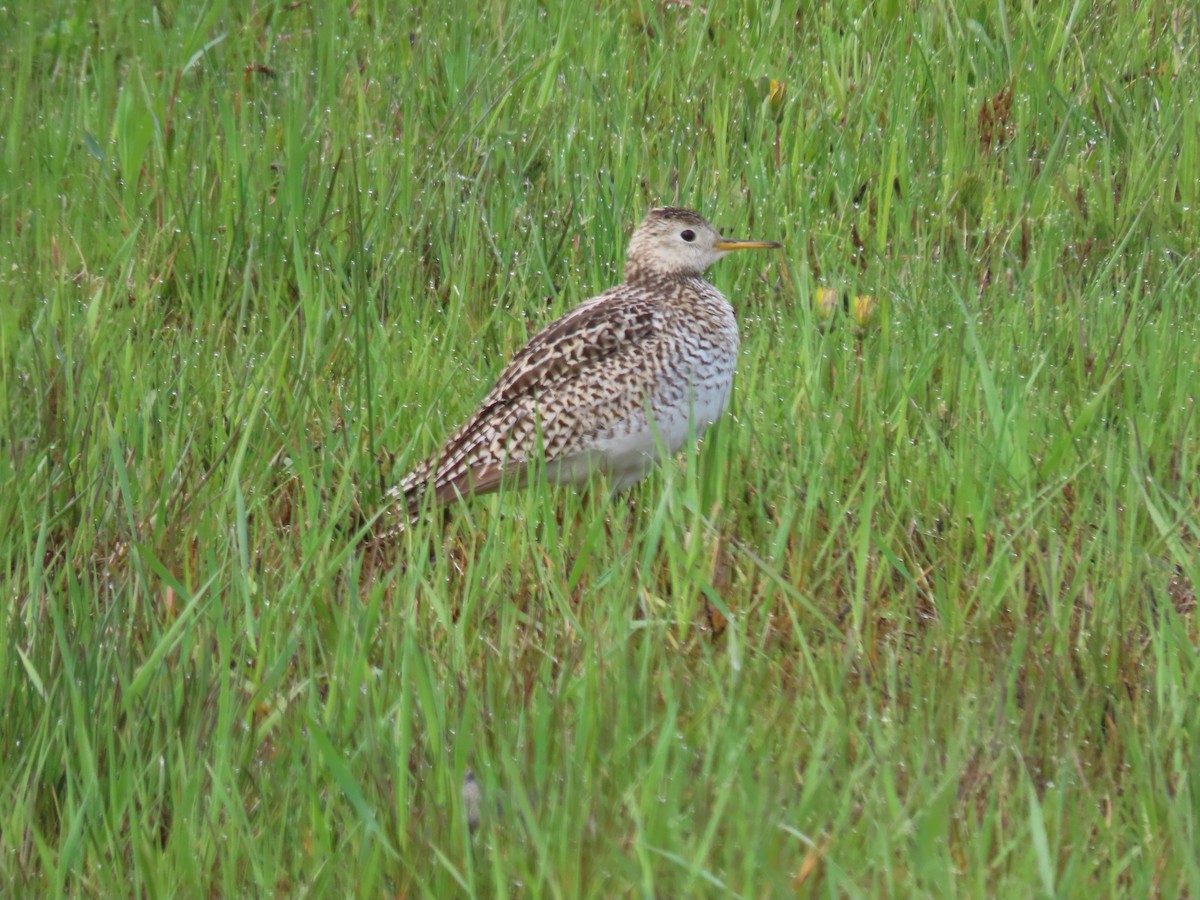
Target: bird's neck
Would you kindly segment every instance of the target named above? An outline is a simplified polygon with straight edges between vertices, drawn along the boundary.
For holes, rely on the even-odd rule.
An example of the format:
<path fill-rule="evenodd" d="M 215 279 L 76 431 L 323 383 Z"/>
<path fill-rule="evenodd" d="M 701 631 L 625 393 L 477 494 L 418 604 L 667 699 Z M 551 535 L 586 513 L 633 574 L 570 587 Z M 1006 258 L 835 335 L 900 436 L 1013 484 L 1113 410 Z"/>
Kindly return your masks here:
<path fill-rule="evenodd" d="M 626 283 L 636 285 L 641 284 L 648 285 L 669 286 L 683 284 L 706 284 L 702 275 L 696 273 L 646 266 L 635 260 L 627 260 L 624 272 L 624 279 Z"/>

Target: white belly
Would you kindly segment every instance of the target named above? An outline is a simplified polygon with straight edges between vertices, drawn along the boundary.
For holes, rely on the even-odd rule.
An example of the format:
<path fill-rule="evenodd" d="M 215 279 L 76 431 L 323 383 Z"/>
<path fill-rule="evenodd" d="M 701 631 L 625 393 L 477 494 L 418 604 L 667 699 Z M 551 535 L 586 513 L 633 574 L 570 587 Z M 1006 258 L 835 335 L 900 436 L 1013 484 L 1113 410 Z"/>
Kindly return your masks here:
<path fill-rule="evenodd" d="M 641 417 L 628 428 L 597 438 L 593 450 L 562 460 L 551 476 L 555 481 L 576 483 L 586 477 L 587 470 L 598 468 L 607 473 L 614 493 L 623 490 L 644 477 L 663 456 L 672 456 L 685 446 L 690 439 L 698 439 L 724 412 L 732 385 L 732 365 L 727 377 L 707 380 L 687 395 L 678 390 L 656 398 L 651 418 Z"/>

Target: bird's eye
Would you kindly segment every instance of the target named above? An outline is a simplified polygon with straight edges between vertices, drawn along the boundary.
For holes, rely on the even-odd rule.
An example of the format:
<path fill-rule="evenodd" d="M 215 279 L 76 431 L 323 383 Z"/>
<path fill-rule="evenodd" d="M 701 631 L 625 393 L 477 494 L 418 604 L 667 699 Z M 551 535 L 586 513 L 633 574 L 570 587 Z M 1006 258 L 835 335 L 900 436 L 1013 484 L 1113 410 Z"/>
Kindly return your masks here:
<path fill-rule="evenodd" d="M 695 232 L 690 229 L 686 229 L 681 232 L 681 238 L 685 241 L 690 243 L 694 241 L 696 237 Z"/>

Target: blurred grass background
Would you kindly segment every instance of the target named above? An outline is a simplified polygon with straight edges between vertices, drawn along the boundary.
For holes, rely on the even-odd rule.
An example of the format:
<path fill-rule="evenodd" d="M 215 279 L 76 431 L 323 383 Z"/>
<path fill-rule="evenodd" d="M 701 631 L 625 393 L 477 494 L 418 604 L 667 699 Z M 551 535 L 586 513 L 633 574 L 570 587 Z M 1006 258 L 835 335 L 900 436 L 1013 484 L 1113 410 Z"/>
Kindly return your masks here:
<path fill-rule="evenodd" d="M 4 429 L 0 455 L 0 679 L 0 882 L 15 895 L 1030 896 L 1200 896 L 1200 668 L 1197 657 L 1200 149 L 1199 12 L 1187 3 L 569 3 L 487 0 L 470 10 L 378 2 L 116 2 L 0 7 L 0 350 Z M 734 235 L 785 241 L 783 253 L 723 261 L 711 275 L 739 310 L 744 345 L 730 413 L 703 441 L 621 500 L 544 488 L 474 500 L 381 553 L 364 550 L 351 523 L 380 509 L 384 490 L 470 412 L 507 359 L 539 326 L 619 279 L 627 234 L 651 205 L 691 205 Z M 470 770 L 482 791 L 482 823 L 472 834 L 461 790 Z M 876 304 L 862 327 L 848 311 L 862 295 Z"/>

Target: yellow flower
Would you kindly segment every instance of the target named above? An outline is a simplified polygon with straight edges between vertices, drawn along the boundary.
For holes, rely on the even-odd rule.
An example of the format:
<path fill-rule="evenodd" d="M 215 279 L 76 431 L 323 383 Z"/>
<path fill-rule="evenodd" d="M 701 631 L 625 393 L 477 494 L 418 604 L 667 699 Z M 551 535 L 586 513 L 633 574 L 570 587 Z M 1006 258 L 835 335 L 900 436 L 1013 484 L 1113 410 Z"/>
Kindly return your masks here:
<path fill-rule="evenodd" d="M 837 291 L 829 288 L 818 288 L 814 297 L 814 308 L 819 319 L 823 322 L 828 321 L 833 315 L 837 308 L 839 299 Z"/>
<path fill-rule="evenodd" d="M 858 329 L 862 330 L 866 328 L 874 318 L 878 305 L 876 299 L 870 295 L 856 295 L 851 302 L 851 313 Z"/>
<path fill-rule="evenodd" d="M 768 106 L 773 117 L 777 122 L 782 119 L 786 97 L 786 92 L 787 88 L 786 83 L 772 78 L 769 82 L 768 97 Z"/>

